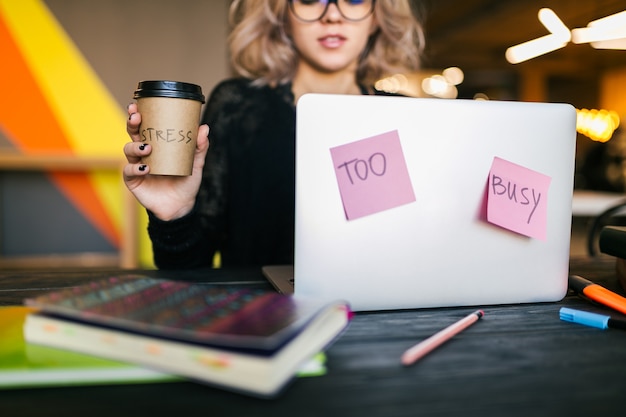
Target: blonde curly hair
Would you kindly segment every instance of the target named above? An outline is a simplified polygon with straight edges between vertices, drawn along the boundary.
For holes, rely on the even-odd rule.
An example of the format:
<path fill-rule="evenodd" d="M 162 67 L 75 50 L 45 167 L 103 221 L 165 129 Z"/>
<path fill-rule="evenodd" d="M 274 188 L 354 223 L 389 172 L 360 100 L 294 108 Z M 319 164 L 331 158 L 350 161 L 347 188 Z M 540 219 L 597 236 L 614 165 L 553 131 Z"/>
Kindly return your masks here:
<path fill-rule="evenodd" d="M 239 75 L 252 79 L 259 85 L 276 85 L 291 81 L 295 72 L 298 58 L 297 53 L 285 29 L 288 10 L 288 0 L 234 0 L 231 5 L 229 17 L 232 31 L 229 37 L 230 53 L 232 66 Z M 424 43 L 423 26 L 413 12 L 407 0 L 376 0 L 374 12 L 379 28 L 371 35 L 367 46 L 360 59 L 357 71 L 357 82 L 370 85 L 383 76 L 392 74 L 418 70 Z"/>

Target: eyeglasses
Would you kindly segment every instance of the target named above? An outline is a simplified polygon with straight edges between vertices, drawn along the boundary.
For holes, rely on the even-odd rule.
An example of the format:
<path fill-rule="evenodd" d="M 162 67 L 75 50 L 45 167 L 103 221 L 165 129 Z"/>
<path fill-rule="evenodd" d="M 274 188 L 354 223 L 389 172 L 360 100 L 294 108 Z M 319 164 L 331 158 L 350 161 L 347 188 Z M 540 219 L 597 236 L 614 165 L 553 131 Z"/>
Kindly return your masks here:
<path fill-rule="evenodd" d="M 365 19 L 373 12 L 375 0 L 289 0 L 290 9 L 298 20 L 306 22 L 313 22 L 322 18 L 327 11 L 330 4 L 334 3 L 344 19 L 351 21 L 359 21 Z"/>

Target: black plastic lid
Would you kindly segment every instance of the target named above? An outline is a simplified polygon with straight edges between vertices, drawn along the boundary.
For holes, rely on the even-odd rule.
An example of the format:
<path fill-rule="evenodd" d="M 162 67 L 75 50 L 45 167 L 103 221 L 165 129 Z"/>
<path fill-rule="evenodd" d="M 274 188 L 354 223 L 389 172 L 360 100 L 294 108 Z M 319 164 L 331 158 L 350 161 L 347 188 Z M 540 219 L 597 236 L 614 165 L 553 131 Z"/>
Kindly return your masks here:
<path fill-rule="evenodd" d="M 194 84 L 182 82 L 161 80 L 159 81 L 142 81 L 138 83 L 137 89 L 134 93 L 134 99 L 149 97 L 162 97 L 179 98 L 195 100 L 204 103 L 205 99 L 200 86 Z"/>

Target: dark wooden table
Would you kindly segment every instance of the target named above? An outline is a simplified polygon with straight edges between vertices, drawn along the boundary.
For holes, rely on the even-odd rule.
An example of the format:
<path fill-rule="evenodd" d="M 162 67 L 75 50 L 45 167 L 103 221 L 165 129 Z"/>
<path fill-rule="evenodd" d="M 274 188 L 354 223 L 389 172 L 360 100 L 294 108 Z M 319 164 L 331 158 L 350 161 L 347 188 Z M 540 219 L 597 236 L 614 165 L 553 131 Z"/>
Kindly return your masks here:
<path fill-rule="evenodd" d="M 326 376 L 298 379 L 276 400 L 261 400 L 189 382 L 119 386 L 0 390 L 0 416 L 44 416 L 222 416 L 495 416 L 624 416 L 626 410 L 626 332 L 618 330 L 599 330 L 559 320 L 559 309 L 564 306 L 609 313 L 606 309 L 570 294 L 562 302 L 519 305 L 483 306 L 486 315 L 482 320 L 411 367 L 400 366 L 399 356 L 407 348 L 476 309 L 471 307 L 396 311 L 357 314 L 348 330 L 328 351 L 328 372 Z M 9 272 L 0 272 L 0 305 L 19 304 L 26 297 L 109 275 L 114 271 Z M 241 285 L 267 285 L 258 271 L 234 270 L 210 270 L 175 273 L 141 271 L 151 275 L 205 282 L 220 281 Z M 575 259 L 571 260 L 571 271 L 619 291 L 611 257 L 597 260 Z"/>

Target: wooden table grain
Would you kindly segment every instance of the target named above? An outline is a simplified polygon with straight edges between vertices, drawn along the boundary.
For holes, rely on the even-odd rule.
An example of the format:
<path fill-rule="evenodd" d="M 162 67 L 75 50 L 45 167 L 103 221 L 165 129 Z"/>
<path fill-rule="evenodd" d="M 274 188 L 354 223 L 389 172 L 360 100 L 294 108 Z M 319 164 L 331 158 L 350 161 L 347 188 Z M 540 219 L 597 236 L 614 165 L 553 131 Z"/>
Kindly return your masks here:
<path fill-rule="evenodd" d="M 276 400 L 262 400 L 188 382 L 118 386 L 7 390 L 0 392 L 0 416 L 172 416 L 222 416 L 535 416 L 624 416 L 624 395 L 626 388 L 626 332 L 617 330 L 600 330 L 561 321 L 558 312 L 562 306 L 608 312 L 603 308 L 570 293 L 561 302 L 516 305 L 482 306 L 486 315 L 477 323 L 412 366 L 406 368 L 400 364 L 400 356 L 405 349 L 473 311 L 475 307 L 428 309 L 362 313 L 357 314 L 348 329 L 328 350 L 328 372 L 326 376 L 296 379 Z M 24 298 L 55 289 L 77 285 L 84 281 L 119 273 L 115 271 L 101 271 L 0 272 L 0 305 L 18 304 Z M 268 286 L 258 271 L 240 270 L 207 270 L 181 272 L 137 271 L 144 274 L 204 282 L 222 282 L 226 284 Z M 571 260 L 570 271 L 621 292 L 615 277 L 613 258 L 590 259 L 581 258 Z"/>

